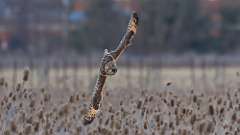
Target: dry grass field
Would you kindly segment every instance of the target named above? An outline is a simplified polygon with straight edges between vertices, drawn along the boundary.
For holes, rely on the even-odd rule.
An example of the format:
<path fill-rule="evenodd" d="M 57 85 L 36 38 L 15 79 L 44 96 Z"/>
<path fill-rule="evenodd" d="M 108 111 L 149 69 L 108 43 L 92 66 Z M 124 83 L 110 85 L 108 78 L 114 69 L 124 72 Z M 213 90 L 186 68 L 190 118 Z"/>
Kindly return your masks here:
<path fill-rule="evenodd" d="M 186 135 L 240 135 L 240 82 L 239 67 L 212 67 L 203 69 L 199 68 L 192 69 L 188 68 L 150 68 L 146 67 L 140 68 L 130 68 L 119 67 L 119 71 L 116 76 L 109 78 L 105 87 L 102 105 L 97 117 L 92 124 L 85 126 L 82 123 L 82 118 L 90 102 L 92 90 L 95 82 L 96 74 L 96 69 L 83 68 L 77 69 L 68 68 L 64 69 L 51 69 L 47 71 L 34 69 L 30 70 L 29 77 L 24 76 L 22 68 L 15 71 L 4 69 L 0 70 L 0 134 L 5 135 L 101 135 Z"/>

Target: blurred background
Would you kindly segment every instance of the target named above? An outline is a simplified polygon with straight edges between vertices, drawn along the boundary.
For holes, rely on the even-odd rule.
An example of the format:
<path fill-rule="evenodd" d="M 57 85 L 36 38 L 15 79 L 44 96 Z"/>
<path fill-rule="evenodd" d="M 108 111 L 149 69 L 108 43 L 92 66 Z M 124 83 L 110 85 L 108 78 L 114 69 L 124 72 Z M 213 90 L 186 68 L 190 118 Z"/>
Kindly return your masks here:
<path fill-rule="evenodd" d="M 214 76 L 222 75 L 224 80 L 224 71 L 225 67 L 236 66 L 240 64 L 239 54 L 240 50 L 240 40 L 239 36 L 240 32 L 240 1 L 236 0 L 0 0 L 0 65 L 1 77 L 12 76 L 13 83 L 17 73 L 11 72 L 26 66 L 31 68 L 38 80 L 50 80 L 52 71 L 64 77 L 68 76 L 68 69 L 74 69 L 73 74 L 69 75 L 79 82 L 75 73 L 80 69 L 87 68 L 84 72 L 88 74 L 90 82 L 96 77 L 96 68 L 99 61 L 105 48 L 113 49 L 117 46 L 126 30 L 127 24 L 132 11 L 138 11 L 140 18 L 140 24 L 138 32 L 132 46 L 128 50 L 121 59 L 119 65 L 126 68 L 126 78 L 129 79 L 132 73 L 134 77 L 151 82 L 151 79 L 145 79 L 154 68 L 160 74 L 161 68 L 171 68 L 182 67 L 186 68 L 189 75 L 183 74 L 191 78 L 189 80 L 195 80 L 195 68 L 204 70 L 213 67 Z M 209 74 L 202 72 L 202 77 L 207 78 L 205 74 Z M 136 76 L 134 72 L 136 70 L 140 71 Z M 6 69 L 13 69 L 9 74 Z M 39 79 L 41 76 L 45 79 Z"/>
<path fill-rule="evenodd" d="M 18 51 L 22 51 L 24 54 L 45 55 L 48 53 L 57 53 L 61 52 L 68 53 L 73 51 L 79 54 L 84 54 L 101 51 L 106 48 L 113 49 L 119 42 L 125 30 L 130 15 L 132 11 L 137 11 L 141 19 L 140 28 L 137 37 L 131 50 L 133 54 L 138 54 L 144 55 L 149 54 L 170 53 L 175 54 L 190 53 L 205 54 L 210 53 L 223 54 L 230 53 L 228 54 L 238 53 L 240 49 L 239 43 L 240 21 L 239 13 L 240 9 L 240 2 L 236 0 L 150 0 L 58 0 L 0 0 L 0 45 L 1 53 Z"/>

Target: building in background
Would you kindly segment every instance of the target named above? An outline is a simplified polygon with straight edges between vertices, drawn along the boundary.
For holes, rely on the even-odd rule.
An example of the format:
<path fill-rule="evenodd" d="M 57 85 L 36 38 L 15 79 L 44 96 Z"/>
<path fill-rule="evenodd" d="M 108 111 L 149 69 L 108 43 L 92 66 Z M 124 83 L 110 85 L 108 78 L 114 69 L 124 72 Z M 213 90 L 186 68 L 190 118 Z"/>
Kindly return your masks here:
<path fill-rule="evenodd" d="M 85 0 L 77 0 L 73 2 L 72 7 L 70 10 L 69 17 L 69 21 L 72 23 L 82 23 L 86 21 L 87 20 L 87 16 L 85 11 L 87 10 L 88 6 L 89 6 L 87 1 Z"/>

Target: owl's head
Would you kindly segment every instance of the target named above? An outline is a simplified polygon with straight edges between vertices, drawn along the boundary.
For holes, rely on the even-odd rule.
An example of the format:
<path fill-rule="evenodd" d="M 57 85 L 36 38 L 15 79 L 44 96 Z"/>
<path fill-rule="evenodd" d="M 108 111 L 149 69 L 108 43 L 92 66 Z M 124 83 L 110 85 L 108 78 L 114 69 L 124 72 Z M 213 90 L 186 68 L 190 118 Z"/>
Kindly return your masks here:
<path fill-rule="evenodd" d="M 116 62 L 112 55 L 109 53 L 107 49 L 105 49 L 104 54 L 104 56 L 102 60 L 102 65 L 100 69 L 101 73 L 105 75 L 109 75 L 111 76 L 116 74 L 117 72 L 117 67 Z"/>

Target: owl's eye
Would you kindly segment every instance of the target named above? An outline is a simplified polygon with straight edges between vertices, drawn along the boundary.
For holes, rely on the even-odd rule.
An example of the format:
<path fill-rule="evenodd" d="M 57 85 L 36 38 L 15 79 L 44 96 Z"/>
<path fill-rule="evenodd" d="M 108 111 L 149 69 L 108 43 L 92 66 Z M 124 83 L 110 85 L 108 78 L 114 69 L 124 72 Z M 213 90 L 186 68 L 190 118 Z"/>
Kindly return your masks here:
<path fill-rule="evenodd" d="M 138 21 L 134 18 L 133 21 L 135 23 Z"/>
<path fill-rule="evenodd" d="M 117 72 L 117 69 L 113 68 L 115 69 L 112 69 L 112 72 L 115 73 Z"/>

